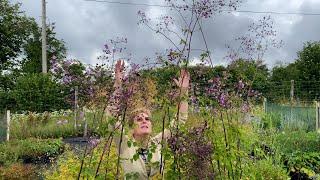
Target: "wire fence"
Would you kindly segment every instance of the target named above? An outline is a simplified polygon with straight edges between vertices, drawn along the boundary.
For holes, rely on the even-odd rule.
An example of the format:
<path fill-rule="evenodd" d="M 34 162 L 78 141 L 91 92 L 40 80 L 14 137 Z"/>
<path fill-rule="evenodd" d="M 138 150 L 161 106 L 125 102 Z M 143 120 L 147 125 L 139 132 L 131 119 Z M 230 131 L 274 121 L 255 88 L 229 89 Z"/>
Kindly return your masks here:
<path fill-rule="evenodd" d="M 0 111 L 0 142 L 2 142 L 6 140 L 6 128 L 7 128 L 6 124 L 6 120 L 4 111 Z"/>
<path fill-rule="evenodd" d="M 290 80 L 292 81 L 272 82 L 269 85 L 270 89 L 264 93 L 266 100 L 264 104 L 266 114 L 272 114 L 274 118 L 278 119 L 279 123 L 280 129 L 300 130 L 313 131 L 319 129 L 319 106 L 318 102 L 320 101 L 320 81 L 298 81 Z"/>
<path fill-rule="evenodd" d="M 317 130 L 318 126 L 319 118 L 318 116 L 319 106 L 316 105 L 316 103 L 307 105 L 295 105 L 285 105 L 277 104 L 269 102 L 265 102 L 265 110 L 267 114 L 272 114 L 274 119 L 273 118 L 273 122 L 278 120 L 279 124 L 279 129 L 284 130 L 300 130 L 313 131 Z"/>
<path fill-rule="evenodd" d="M 268 90 L 264 93 L 264 96 L 270 101 L 279 103 L 283 104 L 284 103 L 291 103 L 293 102 L 299 104 L 310 104 L 314 102 L 315 101 L 320 101 L 320 81 L 298 81 L 290 80 L 292 81 L 270 82 L 268 86 L 269 86 Z"/>

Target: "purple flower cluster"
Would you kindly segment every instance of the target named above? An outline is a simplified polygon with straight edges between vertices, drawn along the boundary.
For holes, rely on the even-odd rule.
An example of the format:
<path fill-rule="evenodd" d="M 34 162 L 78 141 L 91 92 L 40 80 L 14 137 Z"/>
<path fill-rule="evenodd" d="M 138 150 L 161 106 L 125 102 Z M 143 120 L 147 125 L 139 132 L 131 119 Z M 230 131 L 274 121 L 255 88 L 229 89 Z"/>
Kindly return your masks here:
<path fill-rule="evenodd" d="M 283 41 L 280 41 L 276 38 L 277 34 L 275 30 L 274 29 L 274 23 L 270 16 L 265 16 L 256 23 L 252 23 L 249 27 L 248 29 L 248 33 L 242 36 L 235 39 L 235 40 L 239 45 L 238 52 L 238 59 L 241 58 L 251 60 L 262 60 L 264 55 L 268 49 L 269 47 L 279 48 L 283 45 Z M 232 53 L 233 54 L 235 50 L 234 50 L 229 47 L 228 47 L 230 52 L 228 56 L 232 57 Z M 236 59 L 231 59 L 234 60 Z"/>
<path fill-rule="evenodd" d="M 140 10 L 139 9 L 138 13 L 137 13 L 139 18 L 140 18 L 138 22 L 138 24 L 142 24 L 147 23 L 152 19 L 148 18 L 147 18 L 146 14 L 144 13 L 146 12 L 144 12 Z"/>
<path fill-rule="evenodd" d="M 107 40 L 107 41 L 104 46 L 103 52 L 105 53 L 97 58 L 100 60 L 101 60 L 103 64 L 110 64 L 112 68 L 113 68 L 116 58 L 122 57 L 121 58 L 121 60 L 127 60 L 127 62 L 130 58 L 128 57 L 132 55 L 128 54 L 124 55 L 125 54 L 127 49 L 126 46 L 128 42 L 128 39 L 125 37 L 115 37 L 117 38 Z M 111 61 L 113 62 L 110 62 Z"/>
<path fill-rule="evenodd" d="M 221 11 L 227 9 L 232 10 L 236 10 L 241 2 L 241 0 L 199 0 L 195 1 L 179 0 L 166 0 L 167 4 L 172 7 L 179 10 L 188 11 L 192 11 L 194 12 L 199 16 L 203 18 L 210 18 L 213 14 L 223 12 Z"/>
<path fill-rule="evenodd" d="M 92 149 L 99 145 L 100 141 L 101 143 L 100 139 L 96 138 L 90 138 L 88 142 L 89 145 L 91 149 Z"/>
<path fill-rule="evenodd" d="M 116 89 L 114 94 L 111 97 L 110 101 L 110 105 L 112 109 L 112 113 L 115 115 L 121 115 L 126 109 L 131 108 L 132 108 L 134 99 L 132 98 L 134 94 L 136 94 L 139 90 L 139 85 L 141 78 L 138 72 L 140 72 L 139 71 L 141 67 L 139 64 L 131 63 L 130 66 L 128 73 L 124 76 L 122 80 L 122 84 L 121 88 Z"/>
<path fill-rule="evenodd" d="M 207 95 L 217 101 L 220 106 L 224 108 L 226 108 L 230 107 L 231 103 L 229 99 L 230 99 L 228 90 L 224 87 L 226 87 L 224 83 L 222 82 L 221 78 L 217 77 L 209 81 L 209 86 L 207 89 Z"/>
<path fill-rule="evenodd" d="M 96 95 L 97 90 L 104 88 L 106 86 L 108 79 L 111 79 L 111 73 L 105 65 L 99 65 L 91 66 L 82 64 L 79 60 L 58 60 L 54 57 L 51 61 L 51 67 L 50 71 L 53 76 L 63 85 L 70 90 L 71 94 L 67 95 L 66 100 L 72 105 L 74 101 L 74 87 L 78 86 L 78 92 L 80 103 L 85 103 L 89 100 Z"/>
<path fill-rule="evenodd" d="M 211 155 L 213 152 L 213 146 L 205 137 L 205 131 L 207 128 L 206 123 L 205 125 L 191 129 L 189 132 L 185 133 L 180 132 L 176 135 L 171 137 L 168 141 L 169 147 L 174 153 L 179 154 L 179 157 L 186 159 L 189 163 L 181 166 L 185 171 L 189 173 L 189 177 L 212 177 L 212 171 L 210 168 Z"/>

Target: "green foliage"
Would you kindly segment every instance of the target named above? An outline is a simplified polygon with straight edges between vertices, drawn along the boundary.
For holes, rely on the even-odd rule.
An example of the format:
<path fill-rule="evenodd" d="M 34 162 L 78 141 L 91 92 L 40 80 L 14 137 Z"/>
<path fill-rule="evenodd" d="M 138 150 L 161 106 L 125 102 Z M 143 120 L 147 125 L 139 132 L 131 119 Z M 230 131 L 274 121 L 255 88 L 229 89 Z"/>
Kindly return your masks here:
<path fill-rule="evenodd" d="M 20 11 L 20 4 L 12 4 L 7 0 L 0 0 L 0 35 L 1 33 L 0 40 L 0 75 L 5 70 L 12 66 L 14 64 L 13 59 L 19 56 L 22 51 L 22 46 L 25 42 L 25 38 L 26 40 L 30 34 L 30 25 L 35 20 L 27 17 Z"/>
<path fill-rule="evenodd" d="M 44 173 L 46 179 L 50 180 L 61 179 L 75 179 L 79 176 L 80 168 L 83 161 L 83 166 L 82 166 L 80 178 L 91 179 L 115 179 L 116 175 L 117 153 L 116 154 L 117 149 L 113 146 L 111 147 L 109 155 L 107 151 L 102 160 L 97 177 L 95 177 L 97 168 L 102 154 L 104 146 L 106 142 L 102 141 L 98 146 L 94 148 L 92 147 L 88 147 L 87 151 L 76 155 L 73 151 L 67 150 L 65 152 L 62 156 L 59 157 L 56 167 Z M 85 157 L 82 153 L 86 153 Z M 120 180 L 122 177 L 120 175 Z"/>
<path fill-rule="evenodd" d="M 235 61 L 228 65 L 227 70 L 230 74 L 230 81 L 233 83 L 237 82 L 241 79 L 244 83 L 245 82 L 250 84 L 252 89 L 256 90 L 261 93 L 264 93 L 268 91 L 268 76 L 269 74 L 267 66 L 261 61 L 253 61 L 240 59 Z"/>
<path fill-rule="evenodd" d="M 292 80 L 298 80 L 299 78 L 299 71 L 294 63 L 290 64 L 286 65 L 288 66 L 280 65 L 273 67 L 272 72 L 272 76 L 271 74 L 270 81 L 273 82 L 282 82 L 286 81 L 288 82 Z"/>
<path fill-rule="evenodd" d="M 64 90 L 60 85 L 53 81 L 50 75 L 38 74 L 28 74 L 18 78 L 15 86 L 10 94 L 15 100 L 16 105 L 14 108 L 20 111 L 34 111 L 38 112 L 51 111 L 57 110 L 64 109 L 69 106 L 64 102 L 65 93 Z"/>
<path fill-rule="evenodd" d="M 274 128 L 279 129 L 281 128 L 281 124 L 282 120 L 280 115 L 276 113 L 266 113 L 265 115 L 264 113 L 261 119 L 261 124 L 262 122 L 261 126 L 265 129 L 270 129 Z"/>
<path fill-rule="evenodd" d="M 144 70 L 141 72 L 143 77 L 148 78 L 149 78 L 155 81 L 156 85 L 156 89 L 158 92 L 158 98 L 163 98 L 164 94 L 168 92 L 168 90 L 172 90 L 171 89 L 176 86 L 171 82 L 173 82 L 173 78 L 176 77 L 179 72 L 178 68 L 174 66 L 163 66 L 165 67 L 161 67 L 149 70 Z M 223 72 L 225 72 L 226 68 L 222 66 L 217 66 L 213 68 L 199 65 L 200 66 L 192 66 L 188 67 L 188 71 L 190 72 L 191 81 L 192 83 L 197 85 L 197 88 L 199 91 L 197 95 L 202 97 L 205 90 L 204 87 L 207 85 L 209 80 L 215 77 L 222 76 Z"/>
<path fill-rule="evenodd" d="M 23 60 L 20 62 L 21 68 L 20 72 L 25 73 L 41 73 L 42 71 L 42 49 L 41 28 L 35 23 L 37 22 L 33 22 L 30 26 L 31 35 L 30 35 L 25 44 L 23 47 L 25 56 Z M 63 41 L 56 38 L 56 34 L 54 31 L 55 27 L 53 23 L 47 27 L 47 62 L 48 68 L 49 70 L 51 65 L 50 63 L 50 59 L 54 56 L 59 59 L 61 59 L 65 58 L 66 52 L 66 48 Z"/>
<path fill-rule="evenodd" d="M 83 134 L 83 128 L 79 127 L 76 130 L 74 127 L 74 119 L 73 115 L 66 112 L 60 113 L 50 113 L 46 112 L 38 114 L 33 113 L 29 112 L 27 115 L 21 114 L 23 115 L 13 115 L 11 123 L 11 138 L 17 139 L 36 138 L 44 139 L 47 138 L 75 137 Z M 84 122 L 79 122 L 80 124 Z"/>
<path fill-rule="evenodd" d="M 305 43 L 303 48 L 302 50 L 298 52 L 298 57 L 299 57 L 296 63 L 297 67 L 298 68 L 300 72 L 299 77 L 301 80 L 312 81 L 319 81 L 320 77 L 319 71 L 320 67 L 320 42 L 308 42 L 306 43 Z"/>
<path fill-rule="evenodd" d="M 0 78 L 0 110 L 7 108 L 11 110 L 17 108 L 14 96 L 15 95 L 11 93 L 15 86 L 17 78 L 27 73 L 37 73 L 41 72 L 41 29 L 33 18 L 27 17 L 21 9 L 21 3 L 13 3 L 7 0 L 1 0 L 0 3 Z M 63 41 L 56 38 L 56 35 L 54 31 L 54 23 L 47 28 L 47 47 L 48 61 L 53 55 L 59 58 L 65 57 L 66 49 Z M 49 62 L 47 67 L 50 67 Z M 38 103 L 44 103 L 42 102 L 35 102 Z M 44 105 L 51 103 L 49 102 Z"/>
<path fill-rule="evenodd" d="M 260 160 L 253 162 L 250 166 L 250 172 L 244 173 L 243 179 L 257 179 L 276 180 L 285 180 L 289 179 L 288 174 L 284 168 L 280 165 L 278 164 L 274 164 L 271 159 L 263 159 L 265 160 Z"/>
<path fill-rule="evenodd" d="M 319 71 L 320 67 L 320 42 L 314 41 L 316 42 L 309 42 L 305 43 L 302 50 L 298 52 L 298 58 L 295 62 L 291 63 L 286 66 L 277 66 L 272 69 L 272 75 L 270 78 L 270 83 L 272 83 L 272 86 L 275 87 L 279 86 L 281 88 L 274 88 L 269 92 L 267 94 L 268 99 L 274 100 L 278 100 L 284 97 L 289 99 L 291 85 L 290 81 L 294 79 L 295 93 L 295 97 L 296 97 L 302 100 L 306 100 L 311 101 L 320 98 L 320 93 L 315 89 L 318 89 L 320 85 L 319 78 L 320 80 L 320 75 Z"/>
<path fill-rule="evenodd" d="M 150 78 L 156 81 L 156 88 L 159 93 L 159 96 L 164 95 L 167 90 L 172 88 L 172 79 L 178 72 L 178 68 L 174 66 L 165 66 L 165 67 L 153 69 L 154 70 L 146 70 L 142 71 L 142 76 Z"/>
<path fill-rule="evenodd" d="M 276 138 L 277 144 L 283 153 L 288 154 L 293 153 L 297 151 L 304 152 L 320 152 L 320 135 L 316 132 L 307 132 L 309 133 L 302 131 L 290 131 L 292 132 L 287 132 L 279 133 L 279 134 Z"/>
<path fill-rule="evenodd" d="M 320 153 L 318 152 L 304 152 L 296 151 L 293 153 L 289 154 L 285 154 L 283 158 L 284 163 L 289 171 L 290 171 L 291 176 L 302 176 L 311 177 L 317 175 L 315 174 L 320 174 Z"/>
<path fill-rule="evenodd" d="M 292 178 L 310 178 L 315 175 L 320 173 L 320 135 L 316 132 L 309 132 L 307 133 L 303 131 L 297 131 L 295 132 L 287 132 L 280 134 L 276 136 L 276 144 L 275 144 L 278 148 L 282 156 L 283 163 L 286 167 Z"/>
<path fill-rule="evenodd" d="M 63 144 L 61 140 L 59 139 L 48 139 L 44 140 L 38 139 L 28 139 L 24 140 L 14 140 L 7 142 L 1 143 L 0 146 L 0 164 L 5 165 L 11 164 L 18 161 L 21 161 L 29 163 L 29 162 L 46 161 L 50 161 L 50 158 L 52 158 L 60 154 L 63 150 Z"/>
<path fill-rule="evenodd" d="M 1 167 L 0 165 L 0 178 L 3 179 L 26 179 L 30 180 L 33 179 L 37 179 L 37 167 L 33 165 L 29 164 L 15 163 L 6 167 Z"/>

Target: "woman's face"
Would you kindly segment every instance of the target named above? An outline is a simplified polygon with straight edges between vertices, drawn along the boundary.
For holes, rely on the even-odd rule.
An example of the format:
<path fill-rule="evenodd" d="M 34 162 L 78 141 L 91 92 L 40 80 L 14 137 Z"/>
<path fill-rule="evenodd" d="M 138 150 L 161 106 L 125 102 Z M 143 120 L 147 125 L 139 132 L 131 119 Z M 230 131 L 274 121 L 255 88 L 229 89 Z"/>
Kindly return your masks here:
<path fill-rule="evenodd" d="M 141 136 L 150 135 L 152 131 L 152 126 L 151 119 L 147 113 L 140 113 L 136 115 L 134 119 L 134 132 L 133 132 L 135 136 Z"/>

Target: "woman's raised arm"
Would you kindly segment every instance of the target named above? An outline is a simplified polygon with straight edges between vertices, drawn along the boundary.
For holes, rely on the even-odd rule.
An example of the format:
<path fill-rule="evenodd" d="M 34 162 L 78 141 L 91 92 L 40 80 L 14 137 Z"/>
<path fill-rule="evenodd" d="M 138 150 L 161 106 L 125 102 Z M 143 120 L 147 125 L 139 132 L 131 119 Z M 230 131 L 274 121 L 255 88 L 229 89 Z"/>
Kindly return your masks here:
<path fill-rule="evenodd" d="M 185 69 L 182 69 L 180 73 L 180 76 L 178 80 L 176 79 L 174 79 L 175 82 L 178 87 L 179 87 L 178 92 L 180 97 L 178 103 L 178 115 L 177 119 L 180 121 L 186 121 L 188 117 L 188 91 L 190 80 L 190 76 L 189 72 Z"/>
<path fill-rule="evenodd" d="M 122 89 L 122 83 L 124 75 L 124 61 L 120 60 L 119 59 L 116 63 L 115 68 L 115 75 L 114 90 L 108 103 L 106 111 L 107 111 L 108 115 L 110 115 L 110 114 L 114 116 L 118 113 L 119 109 L 118 108 L 120 98 Z"/>
<path fill-rule="evenodd" d="M 178 87 L 178 93 L 180 97 L 179 97 L 177 106 L 178 110 L 177 117 L 171 120 L 170 125 L 172 127 L 176 127 L 177 125 L 177 123 L 185 123 L 188 117 L 188 91 L 190 80 L 190 76 L 189 72 L 185 69 L 182 69 L 180 73 L 180 77 L 178 79 L 174 79 L 174 81 Z M 162 134 L 162 132 L 155 136 L 154 139 L 156 142 L 160 143 L 164 140 L 166 140 L 170 138 L 171 136 L 171 131 L 167 129 L 166 128 Z"/>

